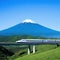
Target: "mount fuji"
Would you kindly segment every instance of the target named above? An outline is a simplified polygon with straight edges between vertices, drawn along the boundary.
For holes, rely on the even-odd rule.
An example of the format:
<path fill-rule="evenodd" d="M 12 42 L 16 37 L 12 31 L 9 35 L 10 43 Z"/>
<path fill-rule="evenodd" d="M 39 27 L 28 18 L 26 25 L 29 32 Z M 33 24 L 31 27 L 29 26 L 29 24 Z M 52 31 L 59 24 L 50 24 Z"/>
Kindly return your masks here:
<path fill-rule="evenodd" d="M 20 35 L 24 35 L 37 36 L 45 37 L 54 38 L 60 38 L 60 32 L 58 31 L 53 30 L 49 28 L 48 28 L 36 23 L 33 23 L 29 20 L 28 22 L 27 20 L 22 23 L 16 25 L 10 28 L 0 31 L 0 36 L 7 36 Z"/>

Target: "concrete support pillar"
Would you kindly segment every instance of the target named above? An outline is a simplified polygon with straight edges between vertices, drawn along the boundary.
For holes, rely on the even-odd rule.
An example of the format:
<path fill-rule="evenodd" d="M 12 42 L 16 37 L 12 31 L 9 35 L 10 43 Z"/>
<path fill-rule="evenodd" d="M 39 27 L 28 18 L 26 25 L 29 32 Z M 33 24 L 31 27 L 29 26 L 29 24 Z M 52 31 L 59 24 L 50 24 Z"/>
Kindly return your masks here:
<path fill-rule="evenodd" d="M 35 53 L 35 45 L 33 45 L 33 53 Z"/>
<path fill-rule="evenodd" d="M 30 45 L 28 47 L 28 56 L 30 54 L 31 50 Z"/>

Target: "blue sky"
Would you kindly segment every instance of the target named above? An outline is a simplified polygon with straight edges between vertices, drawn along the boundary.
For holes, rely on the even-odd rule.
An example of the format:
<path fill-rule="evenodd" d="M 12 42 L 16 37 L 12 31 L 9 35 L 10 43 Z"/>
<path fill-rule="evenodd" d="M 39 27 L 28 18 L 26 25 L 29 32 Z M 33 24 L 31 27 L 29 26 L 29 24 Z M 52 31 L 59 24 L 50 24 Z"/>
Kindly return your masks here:
<path fill-rule="evenodd" d="M 2 30 L 10 27 L 20 23 L 26 19 L 31 19 L 36 22 L 40 24 L 41 25 L 48 27 L 52 29 L 60 31 L 60 0 L 0 0 L 0 30 Z"/>

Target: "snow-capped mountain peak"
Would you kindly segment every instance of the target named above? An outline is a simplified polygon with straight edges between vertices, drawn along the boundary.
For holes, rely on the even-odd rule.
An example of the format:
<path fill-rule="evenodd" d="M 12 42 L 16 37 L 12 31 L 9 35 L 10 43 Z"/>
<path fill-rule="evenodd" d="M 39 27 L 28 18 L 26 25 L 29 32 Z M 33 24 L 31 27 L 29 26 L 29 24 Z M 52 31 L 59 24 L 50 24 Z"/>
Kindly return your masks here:
<path fill-rule="evenodd" d="M 25 23 L 36 23 L 31 19 L 26 19 L 22 22 Z"/>
<path fill-rule="evenodd" d="M 25 21 L 24 19 L 24 23 L 21 23 L 14 26 L 10 28 L 6 29 L 2 31 L 0 31 L 0 36 L 14 36 L 12 35 L 16 36 L 14 35 L 18 36 L 17 35 L 19 36 L 24 35 L 37 36 L 41 37 L 54 38 L 60 38 L 60 32 L 50 29 L 39 24 L 35 23 L 31 20 L 30 19 L 26 19 Z"/>

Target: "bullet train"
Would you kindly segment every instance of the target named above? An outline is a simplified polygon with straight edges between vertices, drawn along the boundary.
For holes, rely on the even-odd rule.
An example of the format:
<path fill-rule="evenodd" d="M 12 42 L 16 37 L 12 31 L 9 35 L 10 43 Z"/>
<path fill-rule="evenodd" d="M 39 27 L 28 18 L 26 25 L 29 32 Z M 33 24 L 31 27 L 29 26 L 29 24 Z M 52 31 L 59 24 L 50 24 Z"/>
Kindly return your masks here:
<path fill-rule="evenodd" d="M 48 39 L 50 40 L 46 39 L 48 40 L 42 39 L 22 39 L 15 42 L 19 43 L 23 42 L 21 43 L 27 43 L 38 44 L 60 44 L 60 40 L 52 40 Z"/>

